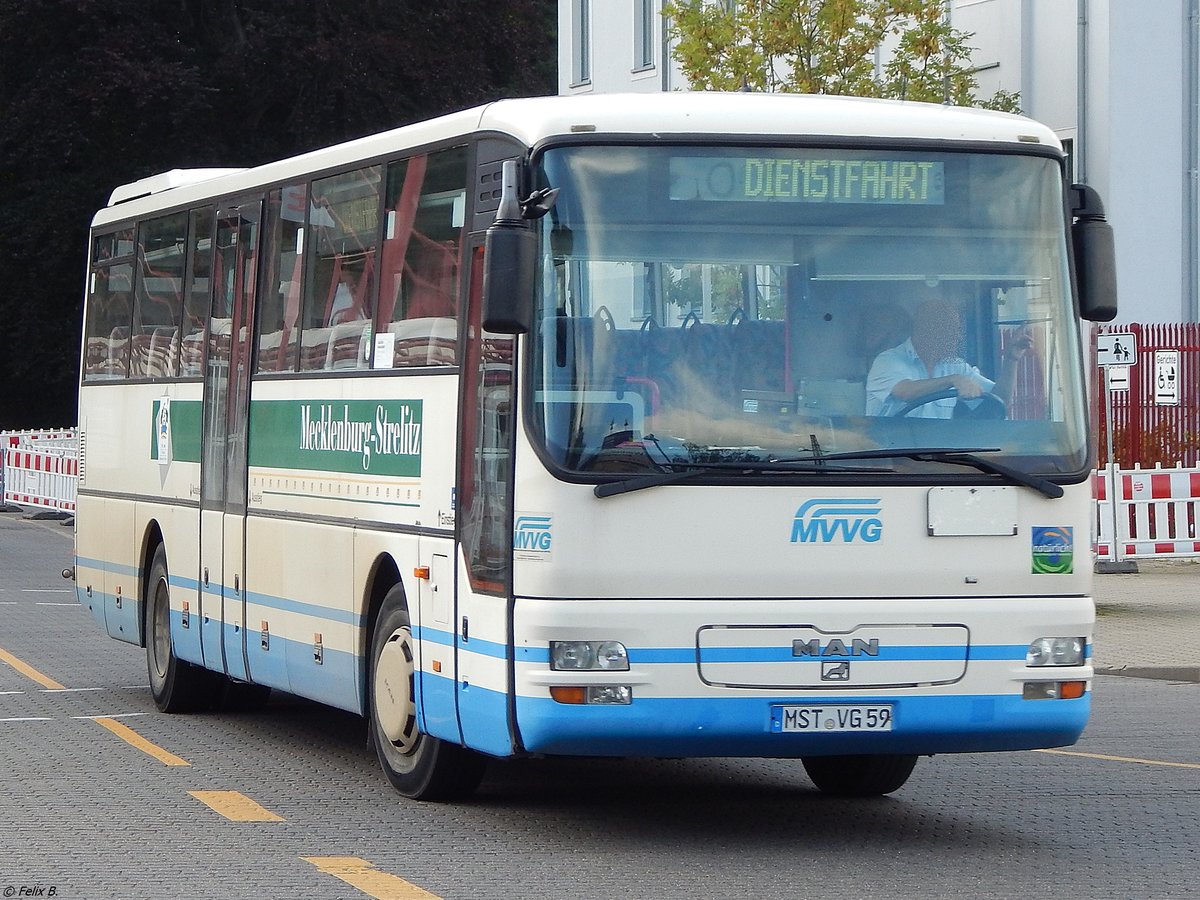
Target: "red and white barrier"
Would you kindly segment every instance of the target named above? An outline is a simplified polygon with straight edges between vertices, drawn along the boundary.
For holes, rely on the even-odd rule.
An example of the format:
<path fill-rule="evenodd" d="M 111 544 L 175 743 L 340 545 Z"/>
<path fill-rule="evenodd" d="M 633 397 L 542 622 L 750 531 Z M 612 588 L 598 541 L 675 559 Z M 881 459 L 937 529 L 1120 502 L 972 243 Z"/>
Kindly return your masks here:
<path fill-rule="evenodd" d="M 1096 501 L 1096 557 L 1100 560 L 1145 559 L 1168 557 L 1200 557 L 1200 469 L 1178 466 L 1170 469 L 1120 469 L 1113 467 L 1095 474 L 1093 479 Z"/>
<path fill-rule="evenodd" d="M 1113 533 L 1114 521 L 1111 500 L 1111 493 L 1108 489 L 1109 475 L 1108 471 L 1095 471 L 1092 477 L 1094 503 L 1093 522 L 1093 549 L 1096 560 L 1106 562 L 1115 560 Z"/>
<path fill-rule="evenodd" d="M 41 430 L 7 431 L 0 432 L 0 447 L 7 448 L 18 447 L 37 442 L 56 442 L 64 446 L 73 446 L 77 440 L 77 432 L 73 429 L 43 429 Z"/>
<path fill-rule="evenodd" d="M 78 475 L 78 461 L 75 452 L 60 449 L 37 450 L 10 449 L 5 452 L 5 480 L 4 501 L 27 506 L 70 512 L 75 510 Z"/>
<path fill-rule="evenodd" d="M 78 439 L 75 431 L 69 429 L 0 433 L 0 484 L 3 488 L 3 501 L 20 505 L 74 513 L 78 478 Z"/>

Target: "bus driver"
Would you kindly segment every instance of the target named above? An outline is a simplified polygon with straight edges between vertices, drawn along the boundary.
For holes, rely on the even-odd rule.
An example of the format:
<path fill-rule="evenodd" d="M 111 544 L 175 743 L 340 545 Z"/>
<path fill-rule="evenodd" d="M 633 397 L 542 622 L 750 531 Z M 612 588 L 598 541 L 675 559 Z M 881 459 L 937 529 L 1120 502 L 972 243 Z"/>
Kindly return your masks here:
<path fill-rule="evenodd" d="M 957 303 L 944 299 L 933 299 L 923 303 L 917 310 L 911 337 L 902 343 L 879 354 L 871 365 L 866 384 L 866 414 L 872 416 L 894 416 L 913 401 L 953 388 L 957 394 L 928 402 L 911 410 L 909 416 L 929 418 L 951 418 L 958 400 L 972 401 L 991 393 L 1006 401 L 1010 398 L 1015 378 L 1016 363 L 1029 349 L 1032 340 L 1023 333 L 1004 350 L 1001 372 L 997 381 L 991 381 L 958 355 L 963 334 L 962 317 Z"/>

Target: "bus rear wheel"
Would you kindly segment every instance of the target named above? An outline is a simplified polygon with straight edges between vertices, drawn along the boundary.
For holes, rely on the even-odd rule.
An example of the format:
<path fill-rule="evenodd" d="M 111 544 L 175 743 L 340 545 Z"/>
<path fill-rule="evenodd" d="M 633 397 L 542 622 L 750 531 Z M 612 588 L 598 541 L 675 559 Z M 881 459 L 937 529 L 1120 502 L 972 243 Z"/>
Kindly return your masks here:
<path fill-rule="evenodd" d="M 424 800 L 453 800 L 470 795 L 480 783 L 486 764 L 483 757 L 467 749 L 421 733 L 417 724 L 415 684 L 415 645 L 402 587 L 397 584 L 386 596 L 379 613 L 372 643 L 370 682 L 370 733 L 383 771 L 395 789 L 405 797 Z"/>
<path fill-rule="evenodd" d="M 148 674 L 152 696 L 157 707 L 162 711 L 172 713 L 196 711 L 211 705 L 218 683 L 212 673 L 177 658 L 174 654 L 170 630 L 170 590 L 165 547 L 160 544 L 155 551 L 146 590 L 145 605 L 145 628 Z"/>
<path fill-rule="evenodd" d="M 877 755 L 856 755 L 809 757 L 802 758 L 803 765 L 809 777 L 821 792 L 835 796 L 852 797 L 880 796 L 892 793 L 904 785 L 910 776 L 917 761 L 917 755 L 881 754 Z"/>

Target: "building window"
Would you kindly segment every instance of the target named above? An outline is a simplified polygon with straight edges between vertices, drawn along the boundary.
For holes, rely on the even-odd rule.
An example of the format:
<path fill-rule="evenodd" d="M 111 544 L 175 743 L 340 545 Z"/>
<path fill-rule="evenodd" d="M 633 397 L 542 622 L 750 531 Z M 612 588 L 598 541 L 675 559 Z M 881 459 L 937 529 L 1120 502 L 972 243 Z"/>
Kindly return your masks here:
<path fill-rule="evenodd" d="M 634 71 L 640 71 L 654 68 L 655 63 L 654 50 L 654 30 L 655 5 L 654 0 L 634 0 L 634 37 L 635 41 L 634 56 Z"/>
<path fill-rule="evenodd" d="M 590 26 L 591 0 L 573 0 L 573 61 L 572 84 L 583 84 L 591 81 L 591 30 Z"/>

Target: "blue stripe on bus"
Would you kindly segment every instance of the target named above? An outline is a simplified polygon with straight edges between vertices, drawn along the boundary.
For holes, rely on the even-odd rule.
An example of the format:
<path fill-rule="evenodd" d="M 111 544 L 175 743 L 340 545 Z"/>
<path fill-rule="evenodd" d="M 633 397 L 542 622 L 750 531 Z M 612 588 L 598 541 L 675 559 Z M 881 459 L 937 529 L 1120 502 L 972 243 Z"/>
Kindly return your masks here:
<path fill-rule="evenodd" d="M 795 657 L 789 647 L 727 647 L 698 650 L 694 647 L 674 648 L 645 648 L 629 647 L 631 665 L 697 664 L 701 655 L 707 663 L 735 663 L 813 661 L 818 657 Z M 366 627 L 366 617 L 349 610 L 331 608 L 261 593 L 248 592 L 244 601 L 259 606 L 359 628 Z M 962 659 L 964 648 L 941 646 L 882 647 L 879 656 L 854 656 L 855 662 L 916 661 Z M 1022 661 L 1025 657 L 1028 645 L 973 645 L 966 648 L 968 661 Z M 135 599 L 128 610 L 123 610 L 114 617 L 123 621 L 109 625 L 108 630 L 113 637 L 136 643 L 139 602 Z M 458 650 L 500 660 L 509 660 L 508 646 L 476 637 L 460 645 Z M 129 576 L 141 576 L 137 567 L 84 557 L 76 557 L 76 565 Z M 523 646 L 515 648 L 515 661 L 539 665 L 549 665 L 549 648 L 545 646 Z M 454 646 L 454 635 L 446 630 L 429 627 L 414 628 L 414 636 L 420 640 L 450 647 Z M 96 591 L 91 601 L 97 618 L 103 623 L 112 597 Z M 171 574 L 170 584 L 189 593 L 201 591 L 201 584 L 195 579 Z M 225 585 L 211 585 L 204 589 L 210 595 L 224 596 L 233 600 L 242 599 Z M 1085 659 L 1092 659 L 1092 646 L 1089 642 L 1085 649 Z M 77 588 L 79 602 L 88 604 L 84 594 Z M 192 657 L 192 647 L 184 651 L 184 658 Z M 336 705 L 348 708 L 344 699 Z"/>
<path fill-rule="evenodd" d="M 549 698 L 517 697 L 518 728 L 524 750 L 535 753 L 606 756 L 751 756 L 798 757 L 806 755 L 857 753 L 933 753 L 1014 750 L 1070 745 L 1079 738 L 1090 712 L 1090 694 L 1078 700 L 1028 701 L 1013 695 L 894 697 L 865 695 L 815 701 L 806 697 L 760 698 L 636 698 L 627 706 L 574 705 L 558 703 Z M 891 706 L 895 719 L 894 731 L 886 733 L 781 734 L 772 730 L 770 709 L 775 705 L 823 705 L 863 704 Z M 505 715 L 506 696 L 501 692 L 473 685 L 458 686 L 463 700 L 479 712 L 491 709 L 490 727 L 467 724 L 463 739 L 467 747 L 495 756 L 511 755 Z M 424 680 L 449 686 L 448 679 L 423 672 Z"/>
<path fill-rule="evenodd" d="M 412 628 L 414 639 L 449 647 L 453 647 L 453 635 L 448 631 L 427 626 L 416 627 Z"/>
<path fill-rule="evenodd" d="M 244 601 L 265 607 L 312 617 L 328 621 L 360 627 L 365 626 L 365 617 L 349 610 L 332 608 L 262 593 L 247 592 Z M 141 578 L 142 571 L 137 567 L 84 557 L 76 557 L 76 567 L 96 569 L 116 574 Z M 202 586 L 197 579 L 171 572 L 169 576 L 169 584 L 190 593 L 200 591 Z M 223 596 L 232 600 L 244 599 L 228 585 L 211 583 L 202 589 L 210 596 Z"/>
<path fill-rule="evenodd" d="M 648 648 L 628 647 L 627 651 L 631 665 L 684 664 L 697 664 L 699 656 L 703 655 L 705 661 L 713 663 L 752 662 L 815 661 L 819 657 L 794 657 L 788 648 L 711 648 L 700 652 L 695 648 Z M 855 662 L 864 661 L 931 660 L 962 659 L 964 648 L 944 647 L 914 647 L 884 648 L 878 657 L 853 657 Z M 1024 661 L 1028 645 L 973 645 L 966 649 L 967 661 Z M 549 664 L 549 647 L 517 647 L 517 662 Z M 1084 652 L 1089 660 L 1093 654 L 1090 642 Z"/>
<path fill-rule="evenodd" d="M 211 583 L 203 587 L 204 594 L 209 598 L 223 597 L 236 602 L 242 602 L 279 611 L 297 614 L 332 622 L 351 625 L 355 627 L 364 627 L 365 617 L 346 609 L 337 609 L 256 592 L 245 592 L 245 597 L 228 585 Z M 173 575 L 169 575 L 170 586 L 181 588 L 191 593 L 199 592 L 202 586 L 197 580 Z"/>
<path fill-rule="evenodd" d="M 459 642 L 458 648 L 460 652 L 468 652 L 491 658 L 505 660 L 509 658 L 507 645 L 470 636 L 469 640 Z M 441 629 L 425 626 L 413 628 L 414 638 L 429 643 L 450 647 L 454 646 L 454 635 Z M 549 657 L 547 648 L 542 648 L 544 660 L 548 662 Z"/>
<path fill-rule="evenodd" d="M 309 642 L 292 640 L 270 633 L 267 650 L 262 649 L 261 632 L 251 629 L 244 631 L 228 623 L 223 630 L 226 647 L 236 655 L 237 676 L 242 676 L 242 640 L 245 635 L 245 655 L 249 661 L 251 682 L 298 694 L 332 706 L 361 714 L 363 710 L 358 688 L 361 657 L 351 652 L 323 647 L 321 664 L 315 662 L 313 645 Z M 173 609 L 171 616 L 173 641 L 178 651 L 181 641 L 194 644 L 187 658 L 198 663 L 199 631 L 199 618 L 193 613 L 188 630 L 182 627 L 182 612 Z M 221 659 L 220 648 L 205 647 L 210 663 Z M 216 672 L 222 669 L 210 665 Z"/>
<path fill-rule="evenodd" d="M 508 728 L 508 697 L 505 692 L 484 687 L 468 681 L 456 681 L 444 675 L 422 670 L 418 674 L 418 713 L 424 733 L 455 743 L 465 742 L 472 749 L 498 757 L 511 756 L 514 751 Z M 457 725 L 461 718 L 463 730 L 461 736 Z M 457 694 L 458 711 L 454 709 Z"/>
<path fill-rule="evenodd" d="M 795 654 L 791 647 L 778 646 L 774 647 L 731 647 L 703 648 L 697 653 L 704 663 L 774 662 L 817 661 L 823 657 L 809 655 L 801 656 Z M 841 654 L 825 659 L 852 659 L 856 662 L 879 662 L 913 660 L 964 660 L 967 655 L 967 647 L 927 646 L 880 647 L 875 655 L 855 655 Z"/>
<path fill-rule="evenodd" d="M 205 595 L 212 598 L 221 597 L 238 602 L 243 602 L 267 608 L 361 628 L 365 623 L 365 617 L 346 609 L 337 609 L 256 592 L 246 592 L 244 597 L 228 585 L 212 583 L 202 587 Z M 194 579 L 172 575 L 168 576 L 171 586 L 181 588 L 191 593 L 198 592 L 202 589 L 200 582 Z"/>
<path fill-rule="evenodd" d="M 1029 645 L 911 646 L 880 647 L 877 655 L 866 655 L 822 657 L 814 656 L 794 656 L 789 647 L 736 647 L 706 648 L 698 652 L 705 662 L 716 663 L 745 662 L 776 662 L 827 659 L 852 659 L 857 662 L 918 661 L 943 660 L 995 661 L 1024 661 Z M 1089 659 L 1092 649 L 1089 642 L 1084 652 Z M 690 660 L 694 661 L 697 655 L 696 651 L 690 651 Z M 631 662 L 635 651 L 629 650 Z M 689 661 L 679 658 L 670 661 Z M 651 659 L 647 662 L 666 661 Z M 637 651 L 641 662 L 640 656 L 644 651 Z M 675 654 L 682 651 L 667 651 Z"/>
<path fill-rule="evenodd" d="M 1090 693 L 1077 700 L 1024 700 L 1018 695 L 990 695 L 898 697 L 861 694 L 832 700 L 790 696 L 771 698 L 638 698 L 636 685 L 632 703 L 625 706 L 577 705 L 560 704 L 551 699 L 520 696 L 516 701 L 518 729 L 525 749 L 535 753 L 606 756 L 737 756 L 798 757 L 808 755 L 870 753 L 933 753 L 1013 750 L 1070 745 L 1078 739 L 1090 713 Z M 772 730 L 771 707 L 782 705 L 822 705 L 866 704 L 891 706 L 894 718 L 893 732 L 781 734 Z"/>
<path fill-rule="evenodd" d="M 365 627 L 365 617 L 349 610 L 326 607 L 301 601 L 248 591 L 246 595 L 246 602 L 264 607 L 344 624 L 349 624 L 357 628 Z"/>
<path fill-rule="evenodd" d="M 83 568 L 90 568 L 122 575 L 140 577 L 141 571 L 138 567 L 115 563 L 108 561 L 76 556 L 75 561 L 76 569 Z"/>

